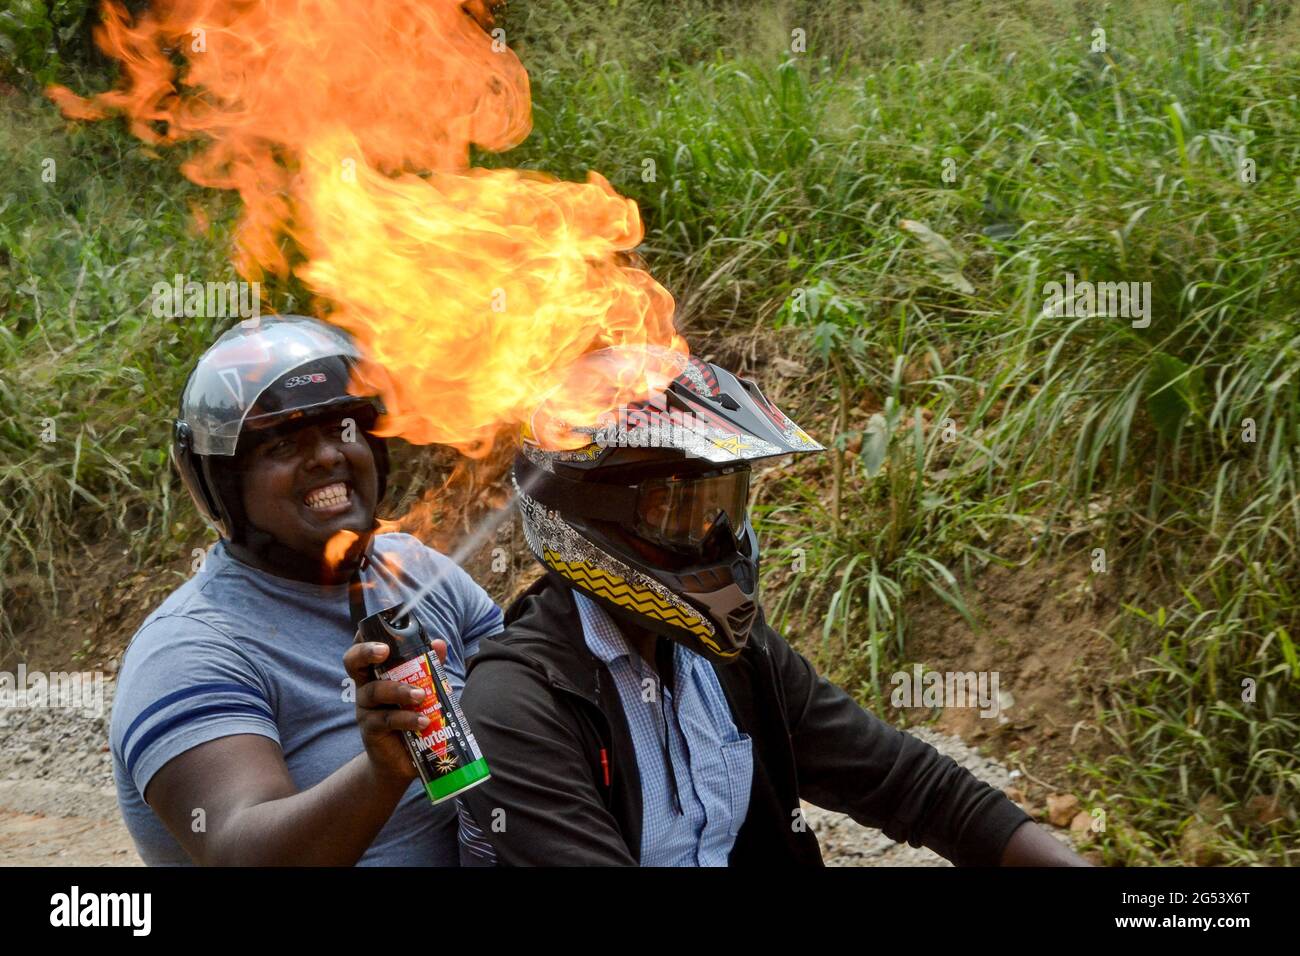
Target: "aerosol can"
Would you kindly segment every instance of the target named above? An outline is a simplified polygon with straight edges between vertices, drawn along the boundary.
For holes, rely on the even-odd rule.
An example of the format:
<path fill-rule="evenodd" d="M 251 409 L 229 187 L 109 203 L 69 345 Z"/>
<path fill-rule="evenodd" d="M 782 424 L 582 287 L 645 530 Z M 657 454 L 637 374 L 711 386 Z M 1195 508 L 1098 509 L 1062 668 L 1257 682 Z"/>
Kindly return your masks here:
<path fill-rule="evenodd" d="M 377 678 L 403 682 L 426 691 L 424 699 L 413 709 L 428 719 L 429 723 L 422 732 L 403 732 L 408 751 L 431 801 L 437 804 L 477 785 L 490 777 L 489 769 L 455 697 L 443 666 L 414 613 L 401 614 L 399 607 L 392 607 L 363 618 L 358 627 L 358 640 L 386 643 L 389 649 L 389 659 L 373 668 Z"/>

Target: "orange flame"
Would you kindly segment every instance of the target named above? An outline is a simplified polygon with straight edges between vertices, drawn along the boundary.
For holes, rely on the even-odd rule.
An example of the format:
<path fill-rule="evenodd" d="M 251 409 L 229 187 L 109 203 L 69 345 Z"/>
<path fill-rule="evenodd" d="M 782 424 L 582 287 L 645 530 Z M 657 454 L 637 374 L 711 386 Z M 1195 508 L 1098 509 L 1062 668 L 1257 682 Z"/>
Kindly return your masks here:
<path fill-rule="evenodd" d="M 325 545 L 323 556 L 323 561 L 327 567 L 336 568 L 344 559 L 351 548 L 359 539 L 359 535 L 351 530 L 343 529 L 332 535 Z"/>
<path fill-rule="evenodd" d="M 523 421 L 579 356 L 606 345 L 659 345 L 685 353 L 686 343 L 673 331 L 673 297 L 648 274 L 624 261 L 644 236 L 638 209 L 594 171 L 585 183 L 567 183 L 535 172 L 471 168 L 470 146 L 501 152 L 520 143 L 532 129 L 528 74 L 496 30 L 485 0 L 175 0 L 158 2 L 135 23 L 117 0 L 106 0 L 96 38 L 105 52 L 123 61 L 119 88 L 84 100 L 61 86 L 48 91 L 68 116 L 89 120 L 123 112 L 136 136 L 155 145 L 199 139 L 204 147 L 181 167 L 196 184 L 239 191 L 244 207 L 236 234 L 235 265 L 249 279 L 294 272 L 320 299 L 324 316 L 350 331 L 389 374 L 383 431 L 419 443 L 448 443 L 473 456 L 485 456 L 502 425 Z M 566 408 L 573 423 L 593 423 L 600 413 L 643 396 L 644 376 L 631 375 Z"/>

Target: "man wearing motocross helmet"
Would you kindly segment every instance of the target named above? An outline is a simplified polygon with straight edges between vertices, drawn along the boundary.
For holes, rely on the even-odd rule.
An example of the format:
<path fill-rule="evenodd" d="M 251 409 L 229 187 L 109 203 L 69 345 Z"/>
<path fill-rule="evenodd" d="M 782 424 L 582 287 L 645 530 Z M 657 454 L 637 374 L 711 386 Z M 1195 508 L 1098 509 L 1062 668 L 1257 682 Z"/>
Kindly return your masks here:
<path fill-rule="evenodd" d="M 480 637 L 501 631 L 501 611 L 453 562 L 405 534 L 377 534 L 375 510 L 385 491 L 389 460 L 385 439 L 370 433 L 385 408 L 375 391 L 379 374 L 344 333 L 325 323 L 296 315 L 235 325 L 198 361 L 184 389 L 173 435 L 172 458 L 199 511 L 221 535 L 195 573 L 144 621 L 126 652 L 118 680 L 110 734 L 119 804 L 141 855 L 147 864 L 457 864 L 455 811 L 429 805 L 403 745 L 391 729 L 418 729 L 416 713 L 387 711 L 356 733 L 357 705 L 410 704 L 418 690 L 369 680 L 370 666 L 387 655 L 380 645 L 354 644 L 353 616 L 396 604 L 433 579 L 438 583 L 413 609 L 429 633 L 445 638 L 447 672 L 457 692 Z M 352 545 L 326 561 L 325 545 L 342 532 Z M 341 681 L 340 657 L 350 677 Z"/>
<path fill-rule="evenodd" d="M 883 723 L 822 677 L 766 623 L 758 596 L 759 545 L 746 509 L 751 461 L 822 448 L 763 396 L 758 387 L 715 365 L 665 350 L 651 350 L 651 397 L 585 434 L 586 441 L 550 442 L 557 431 L 542 408 L 528 426 L 513 470 L 527 542 L 548 573 L 508 611 L 505 635 L 481 645 L 461 703 L 492 770 L 492 777 L 461 798 L 462 857 L 465 863 L 674 865 L 821 864 L 820 846 L 799 812 L 802 799 L 880 829 L 895 840 L 928 846 L 958 864 L 1084 865 L 1002 794 L 918 739 Z M 607 349 L 587 356 L 587 364 L 610 368 L 614 377 L 639 360 L 625 349 Z"/>

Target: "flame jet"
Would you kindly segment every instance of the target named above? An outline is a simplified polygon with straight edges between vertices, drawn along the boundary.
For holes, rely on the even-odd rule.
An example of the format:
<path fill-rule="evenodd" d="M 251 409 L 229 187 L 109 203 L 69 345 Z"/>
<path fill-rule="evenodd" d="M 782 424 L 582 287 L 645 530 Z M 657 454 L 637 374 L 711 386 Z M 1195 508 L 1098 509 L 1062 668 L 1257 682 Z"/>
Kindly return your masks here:
<path fill-rule="evenodd" d="M 322 315 L 351 332 L 388 373 L 382 434 L 454 446 L 470 456 L 486 456 L 499 429 L 520 422 L 563 381 L 573 424 L 588 424 L 617 405 L 642 398 L 655 372 L 624 374 L 614 383 L 574 383 L 568 371 L 579 355 L 608 345 L 661 346 L 685 353 L 687 346 L 673 328 L 673 297 L 628 256 L 645 235 L 637 207 L 593 170 L 585 183 L 564 182 L 533 171 L 471 167 L 471 146 L 498 153 L 519 144 L 531 130 L 529 77 L 482 0 L 181 0 L 156 3 L 134 20 L 119 2 L 107 0 L 95 39 L 122 66 L 117 88 L 85 99 L 60 86 L 47 91 L 69 117 L 87 120 L 122 114 L 134 135 L 156 147 L 197 140 L 199 147 L 180 169 L 203 187 L 237 190 L 243 203 L 232 252 L 236 269 L 247 279 L 294 273 L 318 296 Z"/>

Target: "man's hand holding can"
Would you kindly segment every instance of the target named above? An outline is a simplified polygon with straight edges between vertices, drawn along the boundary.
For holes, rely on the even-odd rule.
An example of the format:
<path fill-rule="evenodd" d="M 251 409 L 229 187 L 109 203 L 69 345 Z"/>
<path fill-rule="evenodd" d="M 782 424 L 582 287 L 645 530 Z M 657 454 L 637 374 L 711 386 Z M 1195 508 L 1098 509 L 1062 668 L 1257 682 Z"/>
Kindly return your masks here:
<path fill-rule="evenodd" d="M 402 736 L 403 732 L 421 733 L 429 723 L 419 712 L 426 692 L 399 681 L 379 679 L 375 677 L 373 668 L 386 662 L 391 652 L 386 644 L 372 641 L 360 641 L 348 649 L 343 658 L 345 667 L 355 686 L 356 717 L 366 752 L 379 776 L 408 782 L 418 775 Z M 441 661 L 446 660 L 446 643 L 439 638 L 431 642 Z"/>

